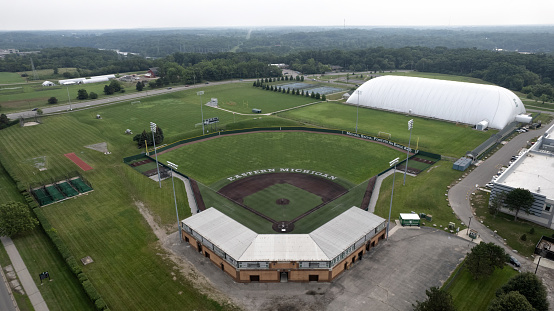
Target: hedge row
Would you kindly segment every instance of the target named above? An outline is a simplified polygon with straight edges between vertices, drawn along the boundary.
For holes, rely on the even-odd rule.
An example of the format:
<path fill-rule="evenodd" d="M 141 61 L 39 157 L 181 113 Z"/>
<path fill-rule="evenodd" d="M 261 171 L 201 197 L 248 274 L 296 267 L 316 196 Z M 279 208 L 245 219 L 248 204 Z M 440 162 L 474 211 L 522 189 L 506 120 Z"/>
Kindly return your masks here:
<path fill-rule="evenodd" d="M 78 279 L 88 296 L 95 305 L 97 310 L 106 311 L 104 310 L 109 310 L 108 306 L 82 270 L 77 260 L 72 255 L 69 249 L 59 236 L 56 229 L 53 227 L 45 216 L 39 205 L 29 192 L 27 188 L 15 174 L 10 166 L 4 166 L 6 171 L 16 185 L 18 190 L 22 195 L 27 203 L 34 213 L 39 221 L 44 231 L 55 246 L 59 253 L 64 259 L 70 269 Z M 0 153 L 0 162 L 5 163 L 2 159 Z"/>
<path fill-rule="evenodd" d="M 33 210 L 39 221 L 43 229 L 53 243 L 60 254 L 64 259 L 70 269 L 78 279 L 87 295 L 95 305 L 98 310 L 109 310 L 107 305 L 81 268 L 78 262 L 71 253 L 69 249 L 59 236 L 57 230 L 53 228 L 41 209 L 39 208 L 34 208 Z"/>

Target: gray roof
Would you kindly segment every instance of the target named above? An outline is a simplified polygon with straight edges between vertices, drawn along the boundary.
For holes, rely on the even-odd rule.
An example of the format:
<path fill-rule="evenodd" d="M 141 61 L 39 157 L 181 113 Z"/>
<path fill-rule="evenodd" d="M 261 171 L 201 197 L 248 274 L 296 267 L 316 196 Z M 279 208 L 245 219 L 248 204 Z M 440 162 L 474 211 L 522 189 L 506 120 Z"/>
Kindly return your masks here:
<path fill-rule="evenodd" d="M 229 217 L 214 208 L 210 208 L 198 214 L 192 216 L 182 221 L 183 223 L 229 255 L 238 261 L 330 261 L 358 241 L 385 221 L 385 219 L 355 207 L 353 207 L 343 213 L 309 234 L 258 234 Z"/>
<path fill-rule="evenodd" d="M 312 232 L 310 235 L 328 257 L 330 259 L 334 258 L 360 239 L 380 225 L 385 219 L 356 207 L 353 207 Z"/>
<path fill-rule="evenodd" d="M 239 258 L 249 246 L 254 239 L 258 234 L 224 214 L 214 208 L 210 208 L 200 213 L 183 220 L 183 223 L 229 255 L 235 259 Z"/>

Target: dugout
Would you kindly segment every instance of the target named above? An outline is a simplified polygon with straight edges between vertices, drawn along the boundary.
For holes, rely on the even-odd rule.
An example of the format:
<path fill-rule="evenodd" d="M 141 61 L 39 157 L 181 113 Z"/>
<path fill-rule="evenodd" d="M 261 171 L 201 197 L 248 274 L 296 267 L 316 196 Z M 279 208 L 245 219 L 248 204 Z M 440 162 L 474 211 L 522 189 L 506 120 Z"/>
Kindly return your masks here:
<path fill-rule="evenodd" d="M 402 226 L 420 226 L 420 218 L 417 214 L 407 213 L 400 213 L 399 221 Z"/>

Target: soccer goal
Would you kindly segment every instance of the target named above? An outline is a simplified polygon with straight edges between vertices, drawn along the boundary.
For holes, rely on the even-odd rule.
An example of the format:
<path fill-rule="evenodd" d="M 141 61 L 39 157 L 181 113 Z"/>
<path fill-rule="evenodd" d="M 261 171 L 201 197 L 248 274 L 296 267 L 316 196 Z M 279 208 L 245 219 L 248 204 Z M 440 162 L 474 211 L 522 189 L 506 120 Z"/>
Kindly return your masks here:
<path fill-rule="evenodd" d="M 386 132 L 379 131 L 378 134 L 378 136 L 382 138 L 386 138 L 390 140 L 391 138 L 391 134 Z"/>

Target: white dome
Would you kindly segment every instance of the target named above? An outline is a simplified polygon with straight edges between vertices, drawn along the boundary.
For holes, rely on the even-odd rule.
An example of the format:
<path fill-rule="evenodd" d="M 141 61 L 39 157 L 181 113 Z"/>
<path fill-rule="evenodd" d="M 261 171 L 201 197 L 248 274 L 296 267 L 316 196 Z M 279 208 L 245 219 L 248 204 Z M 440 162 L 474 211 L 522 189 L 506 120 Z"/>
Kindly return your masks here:
<path fill-rule="evenodd" d="M 371 80 L 360 86 L 348 99 L 347 103 L 398 112 L 475 125 L 481 121 L 486 120 L 492 128 L 501 129 L 513 121 L 518 114 L 525 113 L 525 108 L 519 98 L 510 90 L 497 86 L 412 77 L 392 76 L 382 76 Z M 358 99 L 358 91 L 362 92 Z"/>

